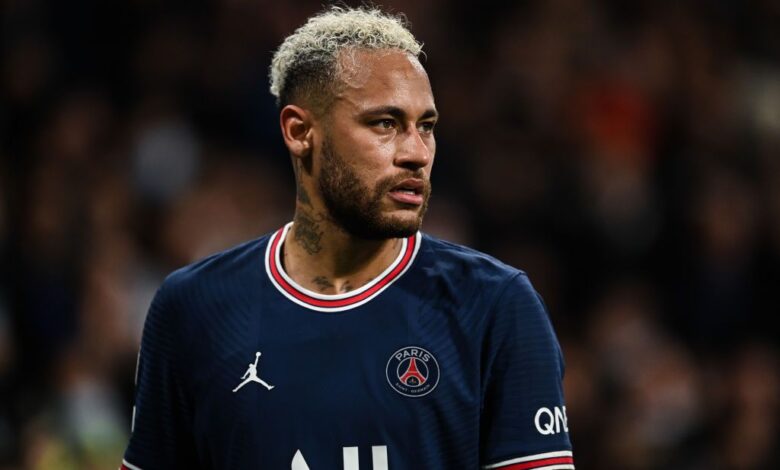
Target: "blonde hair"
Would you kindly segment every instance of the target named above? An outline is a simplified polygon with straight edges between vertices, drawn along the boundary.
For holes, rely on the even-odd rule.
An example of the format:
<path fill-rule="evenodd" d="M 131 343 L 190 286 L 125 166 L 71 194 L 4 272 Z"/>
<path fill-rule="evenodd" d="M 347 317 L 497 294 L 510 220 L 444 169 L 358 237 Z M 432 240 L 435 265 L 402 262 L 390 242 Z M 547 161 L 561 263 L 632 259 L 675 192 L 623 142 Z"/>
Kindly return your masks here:
<path fill-rule="evenodd" d="M 334 6 L 308 19 L 306 23 L 285 39 L 274 55 L 270 69 L 270 91 L 277 99 L 277 104 L 282 106 L 301 98 L 321 102 L 333 91 L 342 71 L 339 64 L 339 58 L 343 52 L 359 49 L 382 50 L 402 50 L 418 58 L 422 51 L 422 46 L 409 31 L 406 19 L 402 16 L 394 16 L 373 8 L 347 8 Z"/>

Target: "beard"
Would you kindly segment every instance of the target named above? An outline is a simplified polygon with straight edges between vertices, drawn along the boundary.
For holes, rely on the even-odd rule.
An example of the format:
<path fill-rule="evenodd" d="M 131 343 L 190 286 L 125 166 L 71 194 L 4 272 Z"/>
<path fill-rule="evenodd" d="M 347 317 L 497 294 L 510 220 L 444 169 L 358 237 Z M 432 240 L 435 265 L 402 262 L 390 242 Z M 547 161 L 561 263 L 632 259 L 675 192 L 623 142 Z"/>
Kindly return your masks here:
<path fill-rule="evenodd" d="M 409 237 L 419 231 L 431 192 L 430 182 L 425 178 L 422 169 L 407 172 L 394 177 L 387 177 L 380 180 L 372 188 L 362 183 L 358 176 L 339 154 L 333 151 L 330 139 L 327 135 L 322 145 L 322 167 L 319 188 L 328 211 L 337 224 L 350 234 L 363 239 L 374 240 Z M 385 197 L 391 189 L 407 178 L 416 178 L 425 181 L 422 195 L 424 200 L 415 217 L 391 216 L 383 213 L 382 208 Z"/>

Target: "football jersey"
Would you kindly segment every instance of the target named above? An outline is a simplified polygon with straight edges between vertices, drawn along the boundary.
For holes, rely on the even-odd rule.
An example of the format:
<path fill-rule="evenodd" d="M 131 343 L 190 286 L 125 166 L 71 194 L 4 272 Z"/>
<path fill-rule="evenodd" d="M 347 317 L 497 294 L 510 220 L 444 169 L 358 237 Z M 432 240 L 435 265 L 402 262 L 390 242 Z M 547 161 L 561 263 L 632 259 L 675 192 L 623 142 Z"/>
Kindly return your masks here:
<path fill-rule="evenodd" d="M 276 232 L 173 272 L 156 293 L 146 320 L 138 362 L 132 433 L 123 461 L 123 469 L 241 469 L 343 470 L 462 469 L 574 469 L 561 383 L 564 369 L 560 348 L 544 305 L 525 274 L 482 253 L 419 233 L 402 240 L 400 253 L 391 265 L 371 282 L 351 292 L 328 296 L 301 287 L 283 270 L 280 253 L 290 224 Z"/>

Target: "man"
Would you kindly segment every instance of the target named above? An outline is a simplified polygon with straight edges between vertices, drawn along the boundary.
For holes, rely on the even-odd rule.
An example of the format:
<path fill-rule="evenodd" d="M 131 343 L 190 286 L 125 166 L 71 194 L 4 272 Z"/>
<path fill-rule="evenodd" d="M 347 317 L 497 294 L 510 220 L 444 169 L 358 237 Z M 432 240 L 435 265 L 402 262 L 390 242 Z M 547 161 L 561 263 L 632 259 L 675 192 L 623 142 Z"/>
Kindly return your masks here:
<path fill-rule="evenodd" d="M 294 222 L 273 233 L 172 273 L 160 289 L 148 314 L 140 353 L 133 432 L 123 465 L 128 469 L 372 469 L 574 469 L 561 387 L 563 368 L 560 350 L 543 304 L 524 274 L 481 253 L 424 235 L 418 232 L 431 190 L 429 181 L 435 150 L 433 130 L 438 116 L 427 75 L 417 58 L 422 49 L 400 20 L 375 10 L 332 8 L 311 19 L 283 42 L 273 58 L 270 89 L 279 101 L 281 131 L 293 162 L 298 187 Z M 254 353 L 256 382 L 242 382 L 242 372 Z M 256 364 L 261 353 L 264 365 L 258 374 Z"/>

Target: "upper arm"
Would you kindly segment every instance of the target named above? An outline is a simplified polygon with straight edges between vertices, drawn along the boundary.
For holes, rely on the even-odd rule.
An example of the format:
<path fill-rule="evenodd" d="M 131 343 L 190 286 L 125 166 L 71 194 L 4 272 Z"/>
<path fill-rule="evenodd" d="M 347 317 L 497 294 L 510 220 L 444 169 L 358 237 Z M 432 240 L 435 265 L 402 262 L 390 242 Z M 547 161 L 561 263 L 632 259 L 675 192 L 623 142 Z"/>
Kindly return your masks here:
<path fill-rule="evenodd" d="M 512 468 L 518 465 L 530 469 L 554 465 L 558 468 L 574 468 L 566 418 L 562 384 L 564 365 L 560 347 L 545 307 L 525 275 L 519 273 L 507 283 L 494 306 L 486 334 L 483 356 L 483 397 L 481 423 L 481 451 L 483 468 Z"/>
<path fill-rule="evenodd" d="M 132 433 L 124 458 L 125 467 L 132 469 L 136 467 L 145 470 L 160 468 L 185 468 L 195 460 L 191 443 L 191 416 L 186 395 L 186 389 L 178 359 L 176 314 L 169 287 L 164 284 L 157 292 L 148 312 L 144 327 L 136 375 L 135 403 L 133 413 Z"/>

